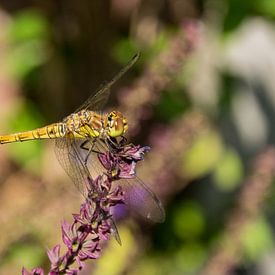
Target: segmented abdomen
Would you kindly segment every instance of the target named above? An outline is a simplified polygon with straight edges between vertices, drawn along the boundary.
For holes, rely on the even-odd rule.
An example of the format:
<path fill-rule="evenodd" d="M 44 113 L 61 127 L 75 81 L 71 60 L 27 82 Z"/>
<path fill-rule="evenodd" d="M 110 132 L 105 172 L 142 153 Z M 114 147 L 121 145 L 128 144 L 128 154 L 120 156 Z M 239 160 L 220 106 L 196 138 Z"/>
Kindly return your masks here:
<path fill-rule="evenodd" d="M 66 125 L 63 123 L 55 123 L 44 127 L 29 131 L 0 136 L 0 144 L 15 142 L 21 142 L 29 140 L 40 139 L 50 139 L 54 138 L 65 137 L 64 136 L 66 132 Z"/>

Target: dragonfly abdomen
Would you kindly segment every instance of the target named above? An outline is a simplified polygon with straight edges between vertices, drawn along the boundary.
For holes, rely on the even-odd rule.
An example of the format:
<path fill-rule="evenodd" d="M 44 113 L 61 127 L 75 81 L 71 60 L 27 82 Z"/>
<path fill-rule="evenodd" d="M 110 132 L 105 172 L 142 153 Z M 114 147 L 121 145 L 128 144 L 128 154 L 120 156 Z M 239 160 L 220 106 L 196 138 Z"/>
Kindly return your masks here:
<path fill-rule="evenodd" d="M 65 127 L 64 123 L 55 123 L 44 127 L 29 131 L 0 136 L 0 144 L 10 143 L 15 142 L 21 142 L 29 140 L 40 139 L 49 139 L 63 137 L 65 134 Z"/>

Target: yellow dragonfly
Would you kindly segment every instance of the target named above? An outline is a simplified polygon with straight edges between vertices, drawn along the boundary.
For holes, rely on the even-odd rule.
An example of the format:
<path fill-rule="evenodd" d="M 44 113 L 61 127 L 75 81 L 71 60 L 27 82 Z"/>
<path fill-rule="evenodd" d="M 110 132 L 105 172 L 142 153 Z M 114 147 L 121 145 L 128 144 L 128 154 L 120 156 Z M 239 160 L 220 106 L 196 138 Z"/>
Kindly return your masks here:
<path fill-rule="evenodd" d="M 112 85 L 128 71 L 139 58 L 139 53 L 131 59 L 129 63 L 116 74 L 113 79 L 102 86 L 94 95 L 89 97 L 75 112 L 66 117 L 60 122 L 54 123 L 34 130 L 5 135 L 0 135 L 0 144 L 19 142 L 38 139 L 55 139 L 55 153 L 61 165 L 81 193 L 86 196 L 85 180 L 91 177 L 89 166 L 94 170 L 99 173 L 100 165 L 96 164 L 98 160 L 93 150 L 85 151 L 85 155 L 83 149 L 87 149 L 83 145 L 88 143 L 99 152 L 107 148 L 107 141 L 112 141 L 113 138 L 123 137 L 128 128 L 127 119 L 118 111 L 114 111 L 107 113 L 103 113 L 102 110 L 108 99 Z M 121 181 L 122 188 L 130 189 L 126 198 L 126 204 L 143 216 L 155 222 L 163 222 L 165 214 L 161 202 L 153 192 L 137 177 Z"/>

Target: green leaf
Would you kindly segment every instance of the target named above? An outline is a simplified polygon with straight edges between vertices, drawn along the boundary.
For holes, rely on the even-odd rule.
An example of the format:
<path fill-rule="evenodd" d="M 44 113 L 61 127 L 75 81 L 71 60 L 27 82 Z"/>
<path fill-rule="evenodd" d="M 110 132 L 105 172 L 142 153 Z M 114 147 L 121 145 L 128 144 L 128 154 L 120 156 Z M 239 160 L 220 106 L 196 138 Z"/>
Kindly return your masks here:
<path fill-rule="evenodd" d="M 272 249 L 273 243 L 273 237 L 272 230 L 266 220 L 262 217 L 248 224 L 243 232 L 241 240 L 244 247 L 244 251 L 247 258 L 252 261 L 258 259 L 266 252 L 271 249 Z"/>
<path fill-rule="evenodd" d="M 11 44 L 10 51 L 7 60 L 10 73 L 19 78 L 23 78 L 34 69 L 45 62 L 48 56 L 47 46 L 47 41 L 48 37 L 49 29 L 47 22 L 42 15 L 37 12 L 33 10 L 28 10 L 16 14 L 13 18 L 9 32 L 9 37 Z"/>
<path fill-rule="evenodd" d="M 48 36 L 49 30 L 49 25 L 45 18 L 38 12 L 34 10 L 26 10 L 24 11 L 18 12 L 13 18 L 12 25 L 11 23 L 10 33 L 9 31 L 11 41 L 15 42 L 16 43 L 21 43 L 25 41 L 27 41 L 39 39 L 44 39 Z"/>
<path fill-rule="evenodd" d="M 190 148 L 182 157 L 182 166 L 184 175 L 193 178 L 199 177 L 204 175 L 208 173 L 213 170 L 219 161 L 223 151 L 223 145 L 220 136 L 216 132 L 209 130 L 198 137 Z"/>
<path fill-rule="evenodd" d="M 174 211 L 173 219 L 173 223 L 174 231 L 176 235 L 178 238 L 187 240 L 194 239 L 198 238 L 203 232 L 205 227 L 205 222 L 202 210 L 199 205 L 194 202 L 190 201 L 177 206 L 175 213 Z"/>
<path fill-rule="evenodd" d="M 12 246 L 8 252 L 8 254 L 1 260 L 1 264 L 8 265 L 6 264 L 12 265 L 12 264 L 24 266 L 28 268 L 32 268 L 41 265 L 45 257 L 45 251 L 37 244 L 21 243 L 17 243 Z"/>
<path fill-rule="evenodd" d="M 37 40 L 35 41 L 30 41 L 27 43 L 19 44 L 13 47 L 8 57 L 8 64 L 11 74 L 20 79 L 26 77 L 31 71 L 39 66 L 44 63 L 47 59 L 47 55 L 45 46 L 42 41 Z"/>
<path fill-rule="evenodd" d="M 222 190 L 225 191 L 230 191 L 234 189 L 240 183 L 243 176 L 243 168 L 242 163 L 238 155 L 235 151 L 230 150 L 226 150 L 228 151 L 225 151 L 222 157 L 218 163 L 216 167 L 213 175 L 215 184 Z"/>
<path fill-rule="evenodd" d="M 174 267 L 177 272 L 173 274 L 198 274 L 199 269 L 202 265 L 206 258 L 206 253 L 205 248 L 201 245 L 203 244 L 199 243 L 191 242 L 192 243 L 188 243 L 183 246 L 179 247 L 179 248 L 176 254 Z"/>
<path fill-rule="evenodd" d="M 270 0 L 259 0 L 255 1 L 252 2 L 254 2 L 254 6 L 256 9 L 256 10 L 260 12 L 264 15 L 268 16 L 275 17 L 275 2 Z"/>
<path fill-rule="evenodd" d="M 190 103 L 185 94 L 182 90 L 170 90 L 172 91 L 167 91 L 163 93 L 162 94 L 159 102 L 155 108 L 155 113 L 158 121 L 170 122 L 172 120 L 178 117 L 183 113 L 189 108 Z"/>
<path fill-rule="evenodd" d="M 139 51 L 135 44 L 131 39 L 127 38 L 123 38 L 120 40 L 114 45 L 112 50 L 112 54 L 117 61 L 122 64 L 126 64 L 135 54 L 139 52 Z"/>

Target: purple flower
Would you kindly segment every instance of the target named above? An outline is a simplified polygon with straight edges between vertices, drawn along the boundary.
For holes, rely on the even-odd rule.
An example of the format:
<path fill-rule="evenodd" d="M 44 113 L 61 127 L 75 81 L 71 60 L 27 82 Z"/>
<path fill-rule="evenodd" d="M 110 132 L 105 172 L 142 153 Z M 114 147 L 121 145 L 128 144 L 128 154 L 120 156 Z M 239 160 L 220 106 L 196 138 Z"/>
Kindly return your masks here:
<path fill-rule="evenodd" d="M 122 147 L 121 151 L 118 153 L 122 156 L 131 160 L 135 160 L 137 162 L 144 159 L 144 154 L 150 151 L 150 147 L 148 146 L 141 147 L 140 145 L 135 146 L 131 144 L 124 147 Z"/>
<path fill-rule="evenodd" d="M 59 270 L 59 268 L 62 263 L 64 259 L 64 257 L 60 257 L 60 245 L 55 245 L 53 249 L 49 250 L 48 250 L 47 254 L 51 263 L 51 270 L 54 271 L 58 272 Z"/>
<path fill-rule="evenodd" d="M 83 242 L 82 246 L 79 252 L 77 257 L 78 257 L 80 261 L 83 261 L 87 259 L 95 259 L 99 257 L 100 256 L 100 252 L 101 250 L 99 246 L 99 243 L 92 240 L 88 240 L 84 242 Z"/>
<path fill-rule="evenodd" d="M 135 177 L 136 173 L 135 174 L 136 164 L 138 161 L 143 160 L 144 154 L 150 150 L 150 147 L 145 146 L 147 147 L 135 146 L 131 144 L 130 145 L 122 146 L 115 149 L 116 150 L 109 151 L 104 154 L 99 154 L 98 157 L 101 163 L 108 172 L 112 179 L 126 178 L 130 179 Z"/>
<path fill-rule="evenodd" d="M 73 251 L 73 252 L 77 250 L 79 246 L 86 237 L 87 236 L 87 232 L 83 232 L 77 229 L 77 223 L 73 223 L 72 225 L 69 224 L 65 221 L 63 221 L 62 226 L 62 238 L 64 243 L 68 248 L 69 249 Z"/>
<path fill-rule="evenodd" d="M 73 219 L 74 217 L 75 222 L 77 222 L 83 225 L 83 226 L 86 225 L 91 224 L 95 218 L 95 214 L 93 210 L 95 208 L 94 204 L 93 206 L 91 201 L 91 203 L 86 202 L 81 205 L 80 213 L 78 214 L 73 214 Z"/>
<path fill-rule="evenodd" d="M 66 275 L 77 275 L 79 273 L 79 269 L 73 268 L 66 270 Z M 49 274 L 52 275 L 59 275 L 57 274 Z"/>
<path fill-rule="evenodd" d="M 124 202 L 124 193 L 121 186 L 117 186 L 113 191 L 109 193 L 106 197 L 108 199 L 108 203 L 110 206 L 114 206 L 119 204 L 123 204 Z"/>

